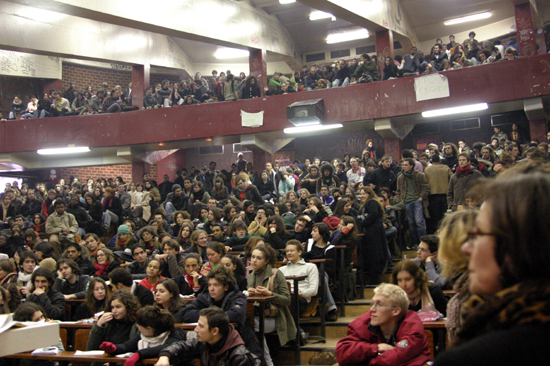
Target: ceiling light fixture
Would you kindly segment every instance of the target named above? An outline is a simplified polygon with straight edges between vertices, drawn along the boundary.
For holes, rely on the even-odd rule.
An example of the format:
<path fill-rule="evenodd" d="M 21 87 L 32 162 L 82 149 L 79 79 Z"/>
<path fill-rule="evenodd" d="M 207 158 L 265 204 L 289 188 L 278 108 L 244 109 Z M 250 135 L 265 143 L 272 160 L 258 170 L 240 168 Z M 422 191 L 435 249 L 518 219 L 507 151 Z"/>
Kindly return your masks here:
<path fill-rule="evenodd" d="M 449 115 L 461 113 L 465 113 L 479 111 L 488 109 L 488 103 L 480 103 L 478 104 L 468 105 L 462 106 L 443 109 L 433 110 L 422 112 L 422 117 L 427 118 L 431 117 L 435 117 Z"/>
<path fill-rule="evenodd" d="M 323 19 L 331 18 L 333 20 L 331 21 L 336 21 L 336 17 L 333 15 L 332 14 L 320 11 L 314 11 L 309 15 L 309 19 L 312 21 Z"/>
<path fill-rule="evenodd" d="M 279 3 L 282 4 L 288 4 L 296 2 L 296 0 L 279 0 Z"/>
<path fill-rule="evenodd" d="M 483 12 L 485 13 L 481 13 L 473 15 L 463 17 L 454 19 L 448 20 L 444 22 L 444 25 L 448 26 L 476 20 L 484 19 L 488 18 L 492 16 L 492 12 Z"/>
<path fill-rule="evenodd" d="M 332 129 L 341 128 L 344 126 L 341 124 L 337 124 L 323 125 L 313 124 L 311 125 L 302 126 L 298 127 L 286 128 L 284 129 L 284 133 L 289 134 L 299 133 L 312 132 Z"/>
<path fill-rule="evenodd" d="M 55 148 L 47 149 L 40 149 L 36 151 L 40 155 L 53 155 L 66 154 L 81 153 L 90 152 L 90 151 L 89 147 L 76 147 L 72 146 L 74 147 Z"/>
<path fill-rule="evenodd" d="M 362 39 L 369 37 L 369 33 L 367 29 L 354 29 L 352 30 L 329 34 L 327 37 L 327 44 L 332 44 Z"/>
<path fill-rule="evenodd" d="M 220 48 L 215 52 L 214 57 L 217 59 L 227 59 L 244 57 L 248 57 L 251 53 L 247 50 L 236 49 L 226 48 Z"/>

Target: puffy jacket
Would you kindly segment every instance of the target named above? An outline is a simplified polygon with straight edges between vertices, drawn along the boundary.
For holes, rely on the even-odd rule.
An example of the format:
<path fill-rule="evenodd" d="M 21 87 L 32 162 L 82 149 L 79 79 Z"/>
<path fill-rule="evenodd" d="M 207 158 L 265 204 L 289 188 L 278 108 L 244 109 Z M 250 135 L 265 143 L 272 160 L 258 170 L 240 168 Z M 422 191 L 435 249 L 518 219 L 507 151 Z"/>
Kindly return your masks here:
<path fill-rule="evenodd" d="M 416 312 L 408 310 L 404 317 L 396 328 L 387 342 L 379 326 L 371 326 L 371 310 L 349 324 L 347 328 L 347 336 L 343 338 L 337 343 L 336 350 L 337 361 L 341 365 L 367 364 L 372 365 L 393 365 L 420 366 L 431 360 L 430 351 L 422 322 Z M 381 342 L 392 345 L 396 348 L 378 355 L 378 346 Z"/>

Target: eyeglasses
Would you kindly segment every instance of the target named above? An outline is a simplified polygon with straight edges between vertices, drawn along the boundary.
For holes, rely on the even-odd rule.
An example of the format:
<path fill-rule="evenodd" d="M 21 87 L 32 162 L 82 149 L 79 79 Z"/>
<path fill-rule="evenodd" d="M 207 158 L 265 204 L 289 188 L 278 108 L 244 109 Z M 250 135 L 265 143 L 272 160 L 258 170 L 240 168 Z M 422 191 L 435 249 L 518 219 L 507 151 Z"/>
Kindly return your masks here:
<path fill-rule="evenodd" d="M 480 236 L 492 236 L 496 237 L 501 236 L 501 234 L 495 233 L 485 233 L 480 230 L 477 227 L 476 229 L 471 231 L 467 232 L 467 237 L 466 241 L 469 242 L 471 242 L 478 238 Z"/>
<path fill-rule="evenodd" d="M 385 308 L 383 307 L 390 308 L 394 308 L 397 306 L 382 305 L 384 304 L 378 303 L 373 303 L 372 307 L 371 305 L 371 310 L 378 308 Z"/>

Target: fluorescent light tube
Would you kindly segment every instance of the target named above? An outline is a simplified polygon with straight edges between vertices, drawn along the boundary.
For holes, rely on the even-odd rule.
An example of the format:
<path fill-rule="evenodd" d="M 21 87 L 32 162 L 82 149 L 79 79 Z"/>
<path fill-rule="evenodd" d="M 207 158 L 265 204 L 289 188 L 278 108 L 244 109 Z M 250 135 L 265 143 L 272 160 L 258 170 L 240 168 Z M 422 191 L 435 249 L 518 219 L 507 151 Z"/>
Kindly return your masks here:
<path fill-rule="evenodd" d="M 329 34 L 327 37 L 327 44 L 331 44 L 338 43 L 355 40 L 367 38 L 369 37 L 369 33 L 367 29 L 359 29 L 351 31 L 338 33 Z"/>
<path fill-rule="evenodd" d="M 279 3 L 282 4 L 288 4 L 296 2 L 296 0 L 279 0 Z"/>
<path fill-rule="evenodd" d="M 244 57 L 248 57 L 250 53 L 248 50 L 235 49 L 227 48 L 221 48 L 216 51 L 214 55 L 215 59 L 227 59 Z"/>
<path fill-rule="evenodd" d="M 90 151 L 89 147 L 63 147 L 65 148 L 60 148 L 40 149 L 36 151 L 40 155 L 53 155 L 66 154 L 81 153 L 88 152 Z"/>
<path fill-rule="evenodd" d="M 329 125 L 310 125 L 298 127 L 286 128 L 284 129 L 284 133 L 288 134 L 299 133 L 312 132 L 332 129 L 341 128 L 344 126 L 341 124 L 331 124 Z"/>
<path fill-rule="evenodd" d="M 482 13 L 459 18 L 448 20 L 443 23 L 447 26 L 472 21 L 488 18 L 492 16 L 492 12 L 486 12 Z"/>
<path fill-rule="evenodd" d="M 314 11 L 310 14 L 309 19 L 312 21 L 323 19 L 332 18 L 333 21 L 337 20 L 336 19 L 332 14 L 320 11 Z"/>
<path fill-rule="evenodd" d="M 478 104 L 468 105 L 462 106 L 443 109 L 433 110 L 422 112 L 422 117 L 426 118 L 433 117 L 449 115 L 461 113 L 465 113 L 477 111 L 484 110 L 488 109 L 488 103 L 482 103 Z"/>

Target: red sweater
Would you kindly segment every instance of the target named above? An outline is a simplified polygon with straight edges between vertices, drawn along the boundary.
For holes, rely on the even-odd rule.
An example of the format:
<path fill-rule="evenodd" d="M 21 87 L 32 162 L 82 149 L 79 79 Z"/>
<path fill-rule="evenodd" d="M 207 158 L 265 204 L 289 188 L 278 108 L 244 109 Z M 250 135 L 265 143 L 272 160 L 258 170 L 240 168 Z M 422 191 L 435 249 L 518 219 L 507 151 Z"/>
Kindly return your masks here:
<path fill-rule="evenodd" d="M 370 325 L 371 315 L 370 311 L 350 323 L 347 328 L 347 336 L 339 341 L 336 347 L 337 360 L 340 365 L 381 365 L 396 366 L 400 365 L 413 366 L 420 366 L 431 360 L 430 351 L 422 322 L 416 312 L 408 310 L 405 316 L 392 335 L 389 341 L 386 341 L 379 328 Z M 378 355 L 378 343 L 385 343 L 390 344 L 396 348 Z"/>

